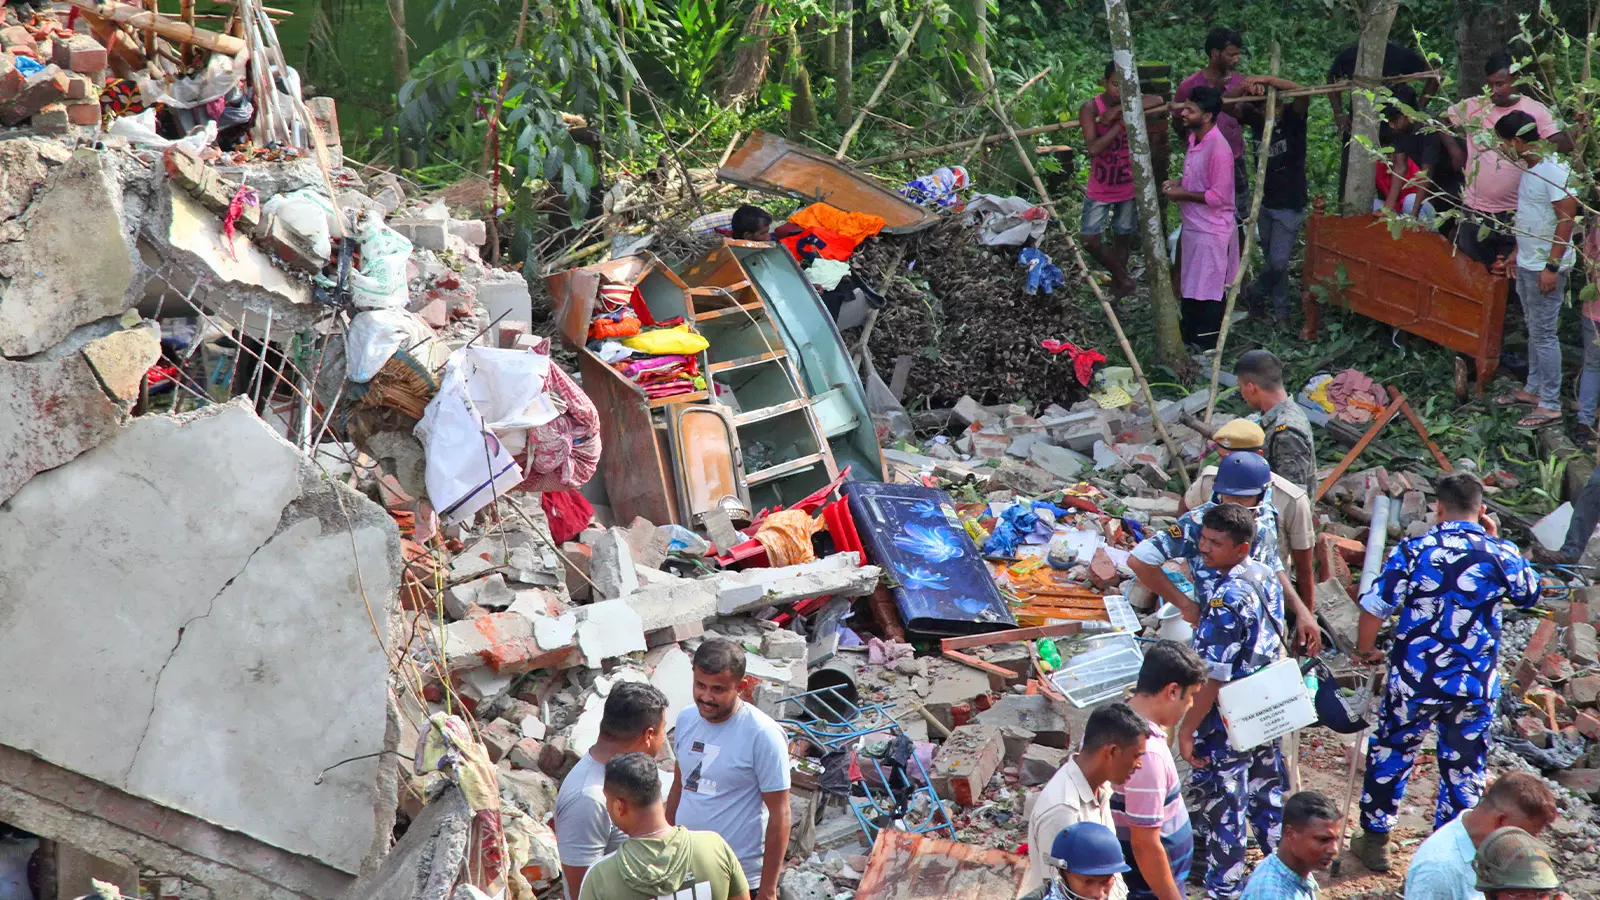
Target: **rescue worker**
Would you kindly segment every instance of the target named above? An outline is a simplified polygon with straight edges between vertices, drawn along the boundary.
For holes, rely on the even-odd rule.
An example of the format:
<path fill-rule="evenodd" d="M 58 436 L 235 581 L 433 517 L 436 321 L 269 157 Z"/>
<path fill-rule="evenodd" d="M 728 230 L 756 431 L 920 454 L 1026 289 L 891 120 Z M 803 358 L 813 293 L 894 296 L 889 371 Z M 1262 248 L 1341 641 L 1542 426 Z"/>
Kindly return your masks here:
<path fill-rule="evenodd" d="M 1305 607 L 1282 566 L 1278 550 L 1278 521 L 1271 489 L 1272 472 L 1262 455 L 1251 453 L 1231 453 L 1220 461 L 1213 485 L 1213 498 L 1181 516 L 1176 524 L 1145 539 L 1133 551 L 1128 563 L 1140 582 L 1157 595 L 1178 608 L 1191 625 L 1197 624 L 1212 584 L 1221 574 L 1207 569 L 1200 561 L 1199 540 L 1204 512 L 1220 503 L 1248 507 L 1255 516 L 1257 527 L 1250 554 L 1273 572 L 1296 623 L 1296 645 L 1312 655 L 1320 651 L 1320 632 L 1310 611 Z M 1196 585 L 1196 598 L 1192 599 L 1175 585 L 1162 567 L 1168 560 L 1186 560 Z"/>
<path fill-rule="evenodd" d="M 1548 850 L 1544 845 L 1523 830 L 1513 827 L 1504 827 L 1490 834 L 1479 849 L 1473 865 L 1477 875 L 1475 886 L 1488 900 L 1548 900 L 1558 895 L 1561 883 Z"/>
<path fill-rule="evenodd" d="M 1052 842 L 1047 862 L 1052 875 L 1042 886 L 1024 895 L 1022 900 L 1108 900 L 1120 875 L 1130 870 L 1114 832 L 1099 822 L 1080 821 L 1059 831 Z"/>
<path fill-rule="evenodd" d="M 1239 900 L 1245 881 L 1246 821 L 1250 823 L 1263 854 L 1275 851 L 1281 831 L 1287 773 L 1278 739 L 1241 752 L 1232 749 L 1216 701 L 1222 686 L 1252 674 L 1284 657 L 1284 596 L 1276 571 L 1254 555 L 1252 544 L 1259 530 L 1250 509 L 1234 504 L 1211 505 L 1202 513 L 1199 553 L 1209 577 L 1201 595 L 1202 609 L 1193 644 L 1208 668 L 1208 678 L 1178 728 L 1180 754 L 1193 766 L 1190 781 L 1195 808 L 1194 829 L 1204 835 L 1204 854 L 1196 857 L 1203 863 L 1205 892 L 1213 900 Z"/>
<path fill-rule="evenodd" d="M 1374 649 L 1380 629 L 1388 617 L 1399 614 L 1376 731 L 1370 742 L 1360 807 L 1362 831 L 1352 840 L 1351 849 L 1368 869 L 1382 873 L 1390 869 L 1388 839 L 1418 751 L 1430 726 L 1437 729 L 1440 782 L 1434 821 L 1435 830 L 1478 802 L 1486 782 L 1486 759 L 1495 707 L 1501 688 L 1497 666 L 1502 624 L 1500 606 L 1506 600 L 1521 608 L 1533 608 L 1540 595 L 1539 576 L 1511 542 L 1501 539 L 1482 502 L 1483 486 L 1472 473 L 1451 472 L 1435 481 L 1435 526 L 1422 536 L 1400 543 L 1387 558 L 1381 572 L 1361 598 L 1357 658 L 1370 663 L 1384 658 Z"/>

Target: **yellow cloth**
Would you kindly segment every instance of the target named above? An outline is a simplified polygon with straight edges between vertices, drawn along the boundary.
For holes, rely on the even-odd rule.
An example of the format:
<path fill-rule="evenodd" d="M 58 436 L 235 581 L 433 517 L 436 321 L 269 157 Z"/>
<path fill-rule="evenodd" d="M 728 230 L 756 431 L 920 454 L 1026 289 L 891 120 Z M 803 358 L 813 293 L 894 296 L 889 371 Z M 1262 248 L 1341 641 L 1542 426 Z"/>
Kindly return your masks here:
<path fill-rule="evenodd" d="M 763 522 L 755 537 L 767 551 L 770 564 L 775 567 L 794 565 L 816 559 L 810 537 L 821 528 L 821 522 L 802 510 L 790 509 L 770 514 Z"/>
<path fill-rule="evenodd" d="M 700 335 L 689 331 L 687 324 L 674 327 L 648 330 L 622 340 L 622 344 L 629 348 L 653 355 L 693 355 L 708 349 L 709 342 Z"/>

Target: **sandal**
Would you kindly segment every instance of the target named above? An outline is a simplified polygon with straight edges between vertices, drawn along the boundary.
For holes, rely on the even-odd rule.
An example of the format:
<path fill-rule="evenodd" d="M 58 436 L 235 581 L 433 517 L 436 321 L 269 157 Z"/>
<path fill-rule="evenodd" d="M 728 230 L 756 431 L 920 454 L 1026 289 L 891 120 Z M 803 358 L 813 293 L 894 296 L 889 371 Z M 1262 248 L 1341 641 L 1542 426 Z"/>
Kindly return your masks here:
<path fill-rule="evenodd" d="M 1562 415 L 1560 410 L 1535 407 L 1531 412 L 1517 421 L 1516 426 L 1523 429 L 1534 430 L 1561 422 Z"/>
<path fill-rule="evenodd" d="M 1504 408 L 1527 405 L 1531 406 L 1537 404 L 1537 399 L 1520 390 L 1515 392 L 1495 397 L 1492 401 L 1493 406 Z"/>

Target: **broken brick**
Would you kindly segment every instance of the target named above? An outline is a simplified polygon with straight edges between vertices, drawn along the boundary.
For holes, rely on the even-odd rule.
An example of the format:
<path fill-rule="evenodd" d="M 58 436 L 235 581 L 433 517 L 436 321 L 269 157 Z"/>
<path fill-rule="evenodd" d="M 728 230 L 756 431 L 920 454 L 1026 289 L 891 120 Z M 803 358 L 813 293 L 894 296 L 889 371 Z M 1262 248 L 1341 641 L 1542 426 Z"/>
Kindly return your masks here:
<path fill-rule="evenodd" d="M 1088 567 L 1088 579 L 1097 589 L 1104 591 L 1116 584 L 1119 579 L 1116 565 L 1104 547 L 1099 547 L 1095 551 Z"/>
<path fill-rule="evenodd" d="M 480 653 L 481 658 L 498 675 L 517 675 L 543 668 L 557 667 L 570 662 L 576 651 L 576 646 L 567 646 L 548 651 L 541 649 L 534 638 L 530 637 L 496 644 Z"/>
<path fill-rule="evenodd" d="M 1579 706 L 1595 706 L 1600 700 L 1600 675 L 1586 675 L 1572 680 L 1567 688 L 1567 697 L 1572 704 Z"/>
<path fill-rule="evenodd" d="M 1513 730 L 1516 737 L 1527 741 L 1540 748 L 1548 747 L 1549 741 L 1548 729 L 1543 719 L 1534 715 L 1525 715 L 1516 719 L 1513 724 Z"/>
<path fill-rule="evenodd" d="M 64 134 L 70 126 L 71 122 L 67 108 L 62 103 L 53 103 L 43 107 L 32 117 L 31 124 L 35 131 L 42 134 Z"/>
<path fill-rule="evenodd" d="M 513 745 L 507 753 L 507 758 L 513 767 L 524 769 L 538 769 L 540 760 L 543 750 L 543 743 L 532 738 L 524 738 Z"/>
<path fill-rule="evenodd" d="M 955 727 L 959 727 L 967 725 L 971 720 L 973 715 L 972 704 L 968 703 L 955 704 L 950 707 L 950 717 Z"/>
<path fill-rule="evenodd" d="M 107 50 L 94 39 L 86 35 L 75 34 L 68 37 L 55 37 L 52 42 L 52 62 L 64 69 L 72 72 L 88 74 L 98 72 L 106 68 L 108 63 Z"/>
<path fill-rule="evenodd" d="M 1571 791 L 1586 796 L 1600 792 L 1600 769 L 1586 768 L 1573 768 L 1564 770 L 1557 770 L 1551 776 L 1556 782 Z"/>
<path fill-rule="evenodd" d="M 64 104 L 68 120 L 72 125 L 90 127 L 100 125 L 102 118 L 102 111 L 98 100 L 82 100 Z"/>
<path fill-rule="evenodd" d="M 1600 740 L 1600 717 L 1591 712 L 1583 711 L 1577 714 L 1574 724 L 1579 733 L 1592 740 Z"/>
<path fill-rule="evenodd" d="M 1574 621 L 1567 631 L 1566 640 L 1568 655 L 1576 666 L 1590 666 L 1600 662 L 1600 643 L 1597 639 L 1596 627 L 1585 621 Z"/>
<path fill-rule="evenodd" d="M 1533 660 L 1541 660 L 1548 651 L 1556 636 L 1557 628 L 1556 623 L 1549 619 L 1542 619 L 1539 623 L 1525 648 L 1523 658 Z"/>
<path fill-rule="evenodd" d="M 479 734 L 491 760 L 496 763 L 503 759 L 521 739 L 514 726 L 503 720 L 496 719 L 480 727 Z"/>
<path fill-rule="evenodd" d="M 1539 668 L 1540 675 L 1552 683 L 1557 683 L 1569 680 L 1573 677 L 1574 671 L 1572 663 L 1564 656 L 1558 653 L 1547 653 L 1541 661 Z"/>
<path fill-rule="evenodd" d="M 972 809 L 981 803 L 984 791 L 1000 764 L 1003 752 L 1003 740 L 999 728 L 990 725 L 974 724 L 956 728 L 941 746 L 934 761 L 934 770 L 931 779 L 939 796 Z"/>

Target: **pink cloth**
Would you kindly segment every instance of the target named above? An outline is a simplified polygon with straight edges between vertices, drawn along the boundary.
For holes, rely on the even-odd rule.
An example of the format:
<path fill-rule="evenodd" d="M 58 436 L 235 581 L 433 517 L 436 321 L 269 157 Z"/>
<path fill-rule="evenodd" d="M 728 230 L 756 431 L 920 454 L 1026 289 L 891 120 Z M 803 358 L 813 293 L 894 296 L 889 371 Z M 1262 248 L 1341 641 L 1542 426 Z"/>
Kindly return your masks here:
<path fill-rule="evenodd" d="M 1193 300 L 1222 300 L 1237 272 L 1239 252 L 1236 221 L 1232 156 L 1219 127 L 1214 127 L 1198 141 L 1191 134 L 1181 184 L 1185 190 L 1204 193 L 1205 203 L 1182 202 L 1178 204 L 1182 226 L 1180 243 L 1181 261 L 1181 296 Z"/>
<path fill-rule="evenodd" d="M 1244 151 L 1244 140 L 1242 126 L 1237 119 L 1224 111 L 1217 116 L 1216 126 L 1226 140 L 1235 158 L 1242 156 Z M 1180 83 L 1174 94 L 1174 106 L 1186 102 L 1195 88 L 1204 86 L 1215 87 L 1206 77 L 1202 69 L 1194 73 Z M 1220 89 L 1226 94 L 1241 87 L 1244 81 L 1244 76 L 1237 72 L 1231 72 Z M 1182 122 L 1178 113 L 1174 112 L 1174 123 L 1181 128 Z"/>
<path fill-rule="evenodd" d="M 1326 395 L 1335 407 L 1335 416 L 1342 421 L 1354 424 L 1364 424 L 1373 420 L 1389 404 L 1389 397 L 1385 388 L 1375 380 L 1361 371 L 1351 368 L 1340 372 L 1327 384 Z"/>
<path fill-rule="evenodd" d="M 1548 109 L 1536 100 L 1522 96 L 1510 107 L 1498 107 L 1485 97 L 1472 97 L 1458 103 L 1446 111 L 1446 119 L 1453 124 L 1464 124 L 1467 128 L 1464 202 L 1467 207 L 1478 211 L 1495 213 L 1516 211 L 1519 183 L 1524 169 L 1500 153 L 1501 141 L 1494 131 L 1494 124 L 1507 113 L 1518 109 L 1534 118 L 1539 138 L 1548 138 L 1558 130 Z"/>
<path fill-rule="evenodd" d="M 597 470 L 602 448 L 597 409 L 591 399 L 559 366 L 551 363 L 548 390 L 565 405 L 565 410 L 553 420 L 530 429 L 527 438 L 527 450 L 522 462 L 526 478 L 513 490 L 544 492 L 578 488 L 587 482 Z"/>
<path fill-rule="evenodd" d="M 1084 193 L 1089 199 L 1103 203 L 1120 203 L 1134 198 L 1134 186 L 1131 173 L 1131 161 L 1124 122 L 1119 120 L 1105 127 L 1119 132 L 1106 150 L 1092 159 L 1089 180 Z M 1107 105 L 1103 94 L 1094 98 L 1097 116 L 1106 113 Z"/>
<path fill-rule="evenodd" d="M 1600 262 L 1600 227 L 1591 225 L 1582 245 L 1582 256 L 1591 263 Z M 1600 321 L 1600 299 L 1584 302 L 1582 309 L 1583 315 L 1592 320 Z"/>

